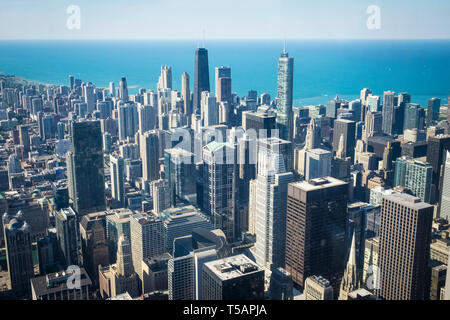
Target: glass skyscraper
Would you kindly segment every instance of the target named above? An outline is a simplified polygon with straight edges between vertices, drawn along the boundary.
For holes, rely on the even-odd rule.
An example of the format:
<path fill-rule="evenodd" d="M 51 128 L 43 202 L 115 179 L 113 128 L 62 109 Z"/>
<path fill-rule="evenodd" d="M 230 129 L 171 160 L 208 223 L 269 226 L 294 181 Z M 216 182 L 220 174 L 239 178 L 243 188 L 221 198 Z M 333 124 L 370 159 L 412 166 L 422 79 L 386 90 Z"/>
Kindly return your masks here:
<path fill-rule="evenodd" d="M 210 91 L 209 71 L 208 62 L 208 53 L 207 49 L 203 48 L 197 48 L 195 55 L 195 62 L 194 85 L 193 110 L 195 111 L 200 108 L 201 95 L 203 91 Z"/>
<path fill-rule="evenodd" d="M 100 121 L 83 121 L 81 122 L 73 122 L 70 127 L 71 131 L 71 147 L 68 153 L 67 158 L 69 189 L 69 196 L 78 215 L 82 215 L 91 212 L 99 211 L 105 209 L 105 191 L 102 142 L 102 137 L 100 125 Z"/>
<path fill-rule="evenodd" d="M 291 141 L 293 136 L 293 116 L 292 112 L 293 92 L 293 71 L 294 59 L 288 56 L 287 52 L 284 50 L 279 59 L 278 70 L 277 95 L 278 96 L 277 107 L 277 124 L 280 131 L 280 138 L 286 140 Z"/>

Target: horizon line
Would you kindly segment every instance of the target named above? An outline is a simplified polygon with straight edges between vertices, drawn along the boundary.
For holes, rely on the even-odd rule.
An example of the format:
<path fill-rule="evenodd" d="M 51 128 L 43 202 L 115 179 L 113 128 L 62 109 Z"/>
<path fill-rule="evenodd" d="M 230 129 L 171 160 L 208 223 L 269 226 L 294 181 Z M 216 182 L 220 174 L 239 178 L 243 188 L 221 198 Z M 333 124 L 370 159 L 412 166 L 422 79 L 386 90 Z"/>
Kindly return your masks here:
<path fill-rule="evenodd" d="M 446 38 L 288 38 L 284 39 L 278 38 L 214 38 L 206 39 L 206 42 L 211 41 L 282 41 L 355 41 L 421 41 L 450 40 L 450 36 Z M 72 39 L 64 38 L 17 38 L 13 39 L 5 38 L 0 38 L 0 41 L 64 41 L 68 42 L 73 41 L 193 41 L 197 42 L 198 38 L 126 38 L 70 38 Z"/>

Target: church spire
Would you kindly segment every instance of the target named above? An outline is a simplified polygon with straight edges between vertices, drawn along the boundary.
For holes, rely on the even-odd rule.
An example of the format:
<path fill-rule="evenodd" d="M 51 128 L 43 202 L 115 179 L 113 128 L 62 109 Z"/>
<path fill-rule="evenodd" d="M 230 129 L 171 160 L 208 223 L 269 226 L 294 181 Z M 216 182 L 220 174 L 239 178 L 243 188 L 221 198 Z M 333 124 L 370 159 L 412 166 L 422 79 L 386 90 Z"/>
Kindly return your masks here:
<path fill-rule="evenodd" d="M 353 291 L 359 289 L 359 280 L 356 261 L 356 247 L 355 232 L 353 232 L 352 242 L 350 252 L 349 258 L 347 264 L 346 269 L 342 278 L 339 297 L 339 300 L 348 300 L 348 294 Z"/>

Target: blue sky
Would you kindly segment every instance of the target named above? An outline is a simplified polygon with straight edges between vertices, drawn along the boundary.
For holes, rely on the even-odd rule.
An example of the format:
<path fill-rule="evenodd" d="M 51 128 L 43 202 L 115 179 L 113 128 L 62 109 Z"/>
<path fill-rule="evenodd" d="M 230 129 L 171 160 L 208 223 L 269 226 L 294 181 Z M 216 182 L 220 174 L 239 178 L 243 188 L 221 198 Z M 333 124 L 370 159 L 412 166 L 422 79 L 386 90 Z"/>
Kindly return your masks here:
<path fill-rule="evenodd" d="M 0 0 L 0 39 L 191 39 L 202 39 L 203 29 L 206 39 L 374 39 L 450 38 L 450 0 L 444 0 L 219 0 L 47 0 Z M 77 30 L 70 30 L 65 26 L 69 15 L 65 12 L 70 5 L 78 5 L 81 11 L 81 28 Z M 370 5 L 377 5 L 381 11 L 381 28 L 377 30 L 367 29 L 366 22 L 369 17 L 366 11 Z"/>

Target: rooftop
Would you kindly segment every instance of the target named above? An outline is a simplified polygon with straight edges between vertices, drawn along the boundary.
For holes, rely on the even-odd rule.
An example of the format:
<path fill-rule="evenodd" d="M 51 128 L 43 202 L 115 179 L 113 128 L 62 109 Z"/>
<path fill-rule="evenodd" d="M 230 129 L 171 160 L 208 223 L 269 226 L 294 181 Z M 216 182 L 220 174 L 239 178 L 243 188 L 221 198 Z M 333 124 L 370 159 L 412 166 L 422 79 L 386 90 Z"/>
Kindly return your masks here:
<path fill-rule="evenodd" d="M 67 289 L 67 285 L 69 278 L 74 274 L 68 271 L 60 271 L 60 272 L 49 274 L 45 276 L 36 277 L 31 279 L 31 283 L 37 296 L 41 296 L 45 295 L 59 292 Z M 83 287 L 92 284 L 91 280 L 86 272 L 84 268 L 80 268 L 80 286 Z"/>
<path fill-rule="evenodd" d="M 243 276 L 243 275 L 255 273 L 263 271 L 261 268 L 246 256 L 243 254 L 238 255 L 205 263 L 205 267 L 212 271 L 220 279 L 224 281 Z"/>
<path fill-rule="evenodd" d="M 406 207 L 418 210 L 427 208 L 432 207 L 432 205 L 422 202 L 421 202 L 420 198 L 404 193 L 397 193 L 399 192 L 391 194 L 383 195 L 383 198 L 400 204 Z"/>
<path fill-rule="evenodd" d="M 311 191 L 333 187 L 347 184 L 347 183 L 341 180 L 331 177 L 324 177 L 322 178 L 318 178 L 307 181 L 295 182 L 289 184 L 293 186 L 293 187 L 304 190 L 305 191 Z"/>

